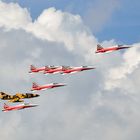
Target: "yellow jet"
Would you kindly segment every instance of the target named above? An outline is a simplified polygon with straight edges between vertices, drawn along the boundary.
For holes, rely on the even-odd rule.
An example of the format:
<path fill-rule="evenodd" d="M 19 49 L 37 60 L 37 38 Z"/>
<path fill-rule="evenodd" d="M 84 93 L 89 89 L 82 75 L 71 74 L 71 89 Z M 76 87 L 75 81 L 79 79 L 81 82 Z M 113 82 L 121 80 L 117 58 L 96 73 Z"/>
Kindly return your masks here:
<path fill-rule="evenodd" d="M 12 103 L 17 102 L 21 102 L 25 101 L 21 99 L 32 98 L 37 97 L 41 95 L 29 93 L 17 93 L 14 95 L 10 95 L 3 92 L 0 92 L 0 99 L 4 100 L 8 100 L 10 102 L 14 102 Z"/>

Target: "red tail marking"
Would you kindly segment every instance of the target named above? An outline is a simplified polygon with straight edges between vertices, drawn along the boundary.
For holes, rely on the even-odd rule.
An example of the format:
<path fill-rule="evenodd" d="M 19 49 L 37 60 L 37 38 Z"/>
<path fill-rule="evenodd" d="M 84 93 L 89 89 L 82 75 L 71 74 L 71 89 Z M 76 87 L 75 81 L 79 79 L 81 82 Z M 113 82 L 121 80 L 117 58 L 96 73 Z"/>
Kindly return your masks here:
<path fill-rule="evenodd" d="M 45 71 L 49 70 L 51 69 L 47 66 L 45 66 Z"/>
<path fill-rule="evenodd" d="M 4 105 L 4 109 L 7 109 L 9 107 L 5 102 Z"/>
<path fill-rule="evenodd" d="M 37 85 L 34 81 L 32 87 L 34 88 L 38 87 L 38 83 Z"/>
<path fill-rule="evenodd" d="M 100 50 L 104 48 L 99 44 L 97 44 L 97 50 Z"/>
<path fill-rule="evenodd" d="M 30 64 L 30 69 L 33 70 L 37 69 L 36 68 L 35 66 L 31 65 Z"/>

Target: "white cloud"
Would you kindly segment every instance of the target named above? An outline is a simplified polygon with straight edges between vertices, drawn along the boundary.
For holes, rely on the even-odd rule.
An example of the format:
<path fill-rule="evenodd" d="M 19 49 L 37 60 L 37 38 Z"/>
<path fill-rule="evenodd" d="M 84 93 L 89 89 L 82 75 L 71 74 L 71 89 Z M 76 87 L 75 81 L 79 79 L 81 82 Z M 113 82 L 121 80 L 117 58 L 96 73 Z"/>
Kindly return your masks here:
<path fill-rule="evenodd" d="M 84 49 L 86 49 L 87 50 L 92 44 L 96 42 L 96 40 L 91 34 L 87 28 L 83 23 L 79 15 L 73 15 L 69 13 L 63 12 L 54 8 L 50 8 L 48 9 L 43 11 L 43 12 L 34 23 L 30 24 L 26 30 L 31 32 L 38 37 L 42 39 L 46 39 L 50 41 L 54 41 L 62 43 L 68 48 L 66 49 L 73 50 L 77 49 L 80 51 Z M 86 46 L 87 44 L 83 42 L 89 42 L 89 44 L 90 45 Z"/>
<path fill-rule="evenodd" d="M 126 82 L 129 81 L 129 75 L 131 75 L 135 73 L 135 69 L 136 71 L 138 67 L 139 69 L 140 63 L 140 55 L 139 57 L 140 49 L 139 51 L 140 47 L 140 45 L 138 42 L 137 44 L 133 44 L 132 48 L 129 49 L 125 52 L 127 53 L 124 53 L 122 62 L 119 64 L 121 65 L 110 69 L 109 71 L 108 80 L 106 83 L 106 87 L 107 89 L 111 89 L 116 88 L 121 86 L 121 87 L 125 86 L 122 82 L 124 79 Z"/>
<path fill-rule="evenodd" d="M 140 136 L 138 131 L 139 127 L 138 120 L 140 116 L 139 107 L 139 84 L 140 78 L 138 78 L 139 72 L 139 44 L 135 44 L 132 48 L 127 50 L 123 53 L 119 52 L 98 55 L 94 53 L 96 48 L 97 40 L 91 33 L 83 23 L 79 15 L 74 15 L 51 8 L 45 10 L 33 23 L 27 10 L 22 8 L 16 4 L 11 3 L 7 4 L 1 2 L 0 7 L 4 5 L 5 8 L 0 8 L 0 10 L 5 11 L 8 7 L 9 11 L 14 10 L 7 15 L 3 11 L 0 17 L 0 23 L 1 27 L 0 32 L 0 40 L 1 44 L 0 49 L 0 66 L 1 64 L 0 75 L 1 79 L 0 82 L 2 91 L 6 91 L 10 93 L 21 92 L 28 92 L 31 86 L 31 82 L 35 81 L 41 84 L 52 82 L 63 82 L 67 83 L 67 87 L 40 92 L 41 96 L 39 98 L 30 100 L 30 102 L 38 103 L 40 105 L 36 108 L 14 112 L 4 113 L 1 112 L 0 124 L 0 135 L 3 140 L 32 139 L 36 140 L 40 139 L 63 140 L 79 139 L 84 140 L 89 140 L 93 139 L 98 140 L 102 139 L 107 140 L 118 139 L 122 140 L 133 139 Z M 46 76 L 39 74 L 28 75 L 29 65 L 34 64 L 38 66 L 51 65 L 89 65 L 97 64 L 97 70 L 86 72 L 70 75 L 52 75 Z M 114 88 L 112 85 L 107 90 L 107 84 L 113 84 L 117 82 L 120 83 L 125 80 L 125 84 L 120 84 Z M 115 44 L 114 40 L 109 41 L 104 41 L 102 44 L 106 46 Z M 130 94 L 129 87 L 136 93 L 134 95 Z M 17 19 L 11 20 L 12 12 Z M 121 75 L 117 76 L 120 70 L 122 71 Z M 5 18 L 5 14 L 10 17 Z M 123 93 L 127 91 L 127 95 Z M 9 135 L 5 135 L 7 131 Z"/>
<path fill-rule="evenodd" d="M 28 23 L 31 22 L 31 18 L 26 8 L 22 8 L 17 4 L 11 3 L 7 4 L 1 1 L 0 2 L 0 24 L 1 28 L 3 26 L 7 28 L 5 29 L 9 29 L 13 28 L 17 29 L 22 28 L 26 26 L 27 26 Z"/>
<path fill-rule="evenodd" d="M 50 8 L 46 10 L 44 10 L 42 14 L 38 17 L 38 19 L 33 22 L 32 21 L 29 13 L 26 8 L 22 8 L 17 4 L 12 3 L 8 4 L 1 2 L 0 4 L 1 8 L 0 17 L 1 15 L 0 25 L 6 27 L 6 29 L 22 29 L 32 34 L 41 39 L 46 40 L 59 42 L 64 44 L 69 50 L 73 50 L 77 48 L 80 51 L 84 49 L 88 50 L 88 49 L 92 44 L 96 42 L 96 40 L 91 34 L 87 28 L 83 23 L 79 15 L 73 15 L 69 13 L 63 12 L 54 8 Z M 86 46 L 85 42 L 88 41 L 90 45 Z"/>

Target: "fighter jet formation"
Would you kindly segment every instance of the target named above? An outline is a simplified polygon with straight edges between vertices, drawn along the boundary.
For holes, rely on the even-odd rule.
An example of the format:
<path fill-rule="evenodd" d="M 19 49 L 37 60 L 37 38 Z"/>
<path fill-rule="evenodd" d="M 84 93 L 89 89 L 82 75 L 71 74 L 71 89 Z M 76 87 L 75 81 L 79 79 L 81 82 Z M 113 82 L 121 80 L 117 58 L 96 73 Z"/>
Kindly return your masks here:
<path fill-rule="evenodd" d="M 77 67 L 73 66 L 63 66 L 65 65 L 60 66 L 48 65 L 41 67 L 37 67 L 33 65 L 30 65 L 30 68 L 29 73 L 41 73 L 45 75 L 52 74 L 58 74 L 63 75 L 76 73 L 84 71 L 91 70 L 95 69 L 95 67 L 87 66 L 81 66 Z M 7 100 L 8 102 L 15 103 L 20 102 L 24 102 L 24 99 L 29 99 L 41 96 L 39 94 L 27 93 L 17 93 L 13 95 L 5 93 L 6 92 L 0 92 L 0 99 L 3 100 Z M 66 84 L 62 83 L 52 83 L 43 85 L 39 85 L 35 82 L 33 82 L 32 85 L 31 89 L 30 89 L 32 92 L 37 91 L 45 90 L 59 87 L 66 86 Z M 39 106 L 35 104 L 25 103 L 12 106 L 10 106 L 5 103 L 4 104 L 2 111 L 5 112 L 16 110 L 20 110 L 22 109 L 34 107 Z M 97 51 L 96 49 L 95 53 L 103 53 L 115 51 L 123 49 L 127 49 L 131 47 L 130 46 L 120 45 L 115 46 L 106 48 L 103 48 L 101 45 L 97 44 Z"/>
<path fill-rule="evenodd" d="M 78 67 L 68 66 L 55 66 L 53 65 L 49 66 L 49 65 L 42 67 L 37 67 L 33 65 L 30 65 L 30 69 L 29 73 L 40 73 L 40 72 L 46 75 L 47 74 L 57 74 L 55 73 L 64 74 L 70 74 L 79 72 L 89 70 L 95 69 L 95 67 L 83 66 Z M 39 94 L 27 93 L 17 93 L 13 95 L 5 93 L 6 92 L 0 92 L 0 99 L 3 100 L 7 100 L 8 102 L 15 103 L 20 102 L 24 102 L 24 99 L 29 99 L 41 96 Z M 32 92 L 37 91 L 45 90 L 59 87 L 66 86 L 66 84 L 62 83 L 52 83 L 41 85 L 40 85 L 35 82 L 33 82 L 32 85 L 31 89 L 30 89 Z M 26 104 L 26 103 L 13 106 L 8 106 L 5 102 L 2 111 L 6 112 L 14 110 L 20 110 L 26 108 L 35 107 L 38 105 Z"/>
<path fill-rule="evenodd" d="M 95 69 L 95 67 L 83 66 L 78 67 L 68 66 L 47 66 L 38 68 L 32 65 L 31 64 L 29 73 L 36 73 L 41 71 L 42 72 L 45 74 L 54 74 L 58 73 L 61 74 L 70 74 L 79 72 L 89 70 Z M 31 68 L 34 67 L 34 70 Z"/>

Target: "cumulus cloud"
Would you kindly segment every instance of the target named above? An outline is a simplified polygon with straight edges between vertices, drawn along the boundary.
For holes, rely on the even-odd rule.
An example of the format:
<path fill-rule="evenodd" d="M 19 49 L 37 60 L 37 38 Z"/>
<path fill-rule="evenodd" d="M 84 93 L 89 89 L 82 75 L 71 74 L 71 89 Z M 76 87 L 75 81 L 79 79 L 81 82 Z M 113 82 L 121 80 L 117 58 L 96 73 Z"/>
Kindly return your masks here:
<path fill-rule="evenodd" d="M 17 29 L 22 28 L 26 26 L 27 26 L 28 23 L 31 22 L 31 18 L 26 8 L 21 8 L 18 4 L 12 3 L 8 4 L 1 1 L 0 2 L 0 27 L 6 27 L 6 29 L 14 28 Z"/>
<path fill-rule="evenodd" d="M 44 138 L 54 140 L 56 139 L 61 140 L 69 140 L 74 139 L 89 140 L 93 139 L 98 140 L 102 139 L 107 140 L 118 139 L 123 140 L 139 138 L 139 124 L 137 120 L 140 116 L 139 107 L 139 80 L 138 76 L 140 72 L 139 69 L 139 52 L 140 44 L 136 44 L 130 49 L 123 52 L 116 52 L 108 54 L 94 54 L 98 40 L 93 36 L 88 28 L 84 24 L 80 16 L 78 15 L 74 15 L 51 8 L 44 10 L 38 18 L 33 22 L 28 11 L 17 4 L 11 3 L 7 4 L 0 2 L 1 11 L 0 22 L 0 40 L 1 44 L 0 49 L 1 54 L 0 57 L 0 63 L 1 67 L 0 71 L 1 81 L 0 79 L 1 90 L 11 93 L 20 92 L 29 92 L 29 90 L 33 81 L 37 82 L 41 84 L 52 82 L 63 82 L 68 83 L 66 87 L 40 92 L 41 96 L 37 98 L 29 101 L 40 105 L 36 108 L 6 113 L 1 113 L 0 124 L 0 135 L 3 140 L 32 139 L 36 140 L 40 139 L 43 140 Z M 97 69 L 93 71 L 83 72 L 72 75 L 52 75 L 46 76 L 39 74 L 28 75 L 29 65 L 33 64 L 37 66 L 52 65 L 96 65 Z M 108 46 L 116 44 L 114 40 L 101 42 L 104 46 Z M 9 14 L 5 13 L 6 9 L 9 9 Z M 119 71 L 123 72 L 118 77 Z M 125 87 L 125 90 L 123 85 L 130 85 Z M 132 95 L 132 91 L 136 93 Z M 4 104 L 1 101 L 1 106 Z M 110 84 L 114 84 L 118 86 L 115 86 Z"/>
<path fill-rule="evenodd" d="M 123 56 L 123 61 L 119 64 L 121 65 L 110 69 L 109 72 L 109 77 L 107 82 L 106 83 L 106 88 L 108 89 L 112 89 L 118 87 L 123 86 L 122 81 L 124 80 L 128 81 L 129 75 L 130 75 L 136 71 L 138 67 L 139 69 L 140 59 L 139 55 L 140 51 L 139 49 L 140 44 L 138 42 L 137 44 L 133 44 L 133 47 L 128 50 Z"/>
<path fill-rule="evenodd" d="M 43 12 L 34 23 L 33 23 L 28 26 L 27 31 L 29 31 L 36 35 L 38 37 L 42 39 L 46 39 L 50 41 L 56 41 L 64 44 L 69 50 L 72 50 L 79 49 L 79 47 L 81 47 L 80 50 L 87 49 L 87 47 L 91 46 L 94 42 L 96 42 L 95 38 L 92 36 L 91 35 L 87 28 L 83 23 L 79 15 L 73 15 L 69 13 L 63 12 L 54 8 L 50 8 L 48 9 L 43 11 Z M 84 40 L 89 42 L 89 46 L 86 46 L 86 44 L 84 44 Z"/>

